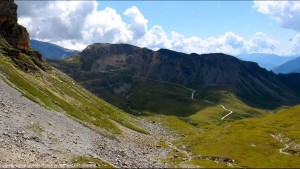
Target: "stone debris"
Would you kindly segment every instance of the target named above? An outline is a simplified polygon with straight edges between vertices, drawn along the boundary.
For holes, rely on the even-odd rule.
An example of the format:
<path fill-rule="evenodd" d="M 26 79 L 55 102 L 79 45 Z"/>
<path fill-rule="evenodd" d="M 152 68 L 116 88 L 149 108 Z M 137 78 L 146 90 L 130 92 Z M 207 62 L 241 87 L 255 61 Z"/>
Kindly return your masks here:
<path fill-rule="evenodd" d="M 114 139 L 107 137 L 102 133 L 97 132 L 68 117 L 64 113 L 47 110 L 35 103 L 22 96 L 18 91 L 10 87 L 0 79 L 0 115 L 1 119 L 0 128 L 0 166 L 5 167 L 52 167 L 73 167 L 77 165 L 72 163 L 73 157 L 90 156 L 105 161 L 115 167 L 135 168 L 137 167 L 142 168 L 167 167 L 159 161 L 164 158 L 168 152 L 164 149 L 157 147 L 157 143 L 162 135 L 162 133 L 168 132 L 156 123 L 154 124 L 144 119 L 141 122 L 141 127 L 149 131 L 151 135 L 142 134 L 117 124 L 123 130 L 123 134 Z M 95 167 L 95 164 L 87 164 Z M 11 113 L 13 109 L 15 113 Z"/>

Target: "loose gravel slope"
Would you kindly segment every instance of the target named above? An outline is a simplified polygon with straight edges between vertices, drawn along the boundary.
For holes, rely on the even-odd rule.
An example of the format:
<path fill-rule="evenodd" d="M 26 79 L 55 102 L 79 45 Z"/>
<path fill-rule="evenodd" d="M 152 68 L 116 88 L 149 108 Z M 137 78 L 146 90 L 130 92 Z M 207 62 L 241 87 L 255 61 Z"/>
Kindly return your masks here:
<path fill-rule="evenodd" d="M 66 114 L 48 110 L 22 96 L 18 91 L 8 85 L 2 80 L 0 80 L 0 166 L 5 167 L 62 167 L 87 166 L 96 167 L 94 166 L 115 167 L 164 167 L 159 161 L 167 152 L 162 149 L 156 148 L 156 139 L 150 139 L 151 136 L 145 135 L 124 127 L 123 134 L 115 138 L 107 137 L 83 125 L 79 122 L 71 118 Z M 80 159 L 80 157 L 85 157 L 87 163 L 77 163 L 76 159 Z M 98 162 L 89 162 L 89 159 L 95 159 L 90 161 L 97 159 Z M 160 127 L 158 130 L 162 130 Z"/>

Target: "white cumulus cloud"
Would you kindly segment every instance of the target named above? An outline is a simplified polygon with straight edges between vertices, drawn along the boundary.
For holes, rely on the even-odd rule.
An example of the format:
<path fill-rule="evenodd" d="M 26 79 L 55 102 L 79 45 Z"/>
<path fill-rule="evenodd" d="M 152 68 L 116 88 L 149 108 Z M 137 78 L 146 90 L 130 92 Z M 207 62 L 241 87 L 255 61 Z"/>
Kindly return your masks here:
<path fill-rule="evenodd" d="M 131 30 L 135 39 L 142 37 L 147 31 L 147 26 L 148 20 L 146 20 L 142 14 L 136 6 L 134 6 L 128 9 L 124 12 L 124 15 L 131 18 L 132 20 L 132 21 L 128 26 L 129 30 Z"/>
<path fill-rule="evenodd" d="M 76 49 L 80 48 L 81 49 L 92 43 L 101 42 L 105 42 L 114 43 L 131 41 L 133 37 L 132 31 L 127 28 L 127 24 L 123 22 L 121 15 L 118 14 L 116 10 L 107 7 L 104 10 L 98 11 L 98 3 L 95 1 L 17 1 L 19 8 L 19 23 L 25 26 L 30 31 L 31 38 L 52 42 L 61 45 L 61 44 L 68 45 L 64 47 Z"/>
<path fill-rule="evenodd" d="M 58 41 L 68 39 L 73 39 L 77 40 L 82 38 L 81 32 L 85 24 L 85 19 L 89 16 L 90 12 L 96 10 L 97 3 L 92 1 L 88 2 L 82 1 L 74 1 L 71 3 L 67 1 L 16 1 L 19 6 L 19 22 L 28 28 L 30 32 L 32 38 L 46 39 L 53 41 Z"/>
<path fill-rule="evenodd" d="M 219 52 L 231 54 L 235 55 L 242 53 L 252 53 L 263 52 L 272 53 L 276 46 L 279 42 L 276 41 L 268 37 L 262 33 L 258 33 L 249 39 L 248 40 L 231 32 L 226 32 L 225 34 L 218 37 L 211 37 L 204 39 L 198 37 L 194 37 L 186 38 L 182 35 L 172 31 L 172 40 L 171 38 L 172 49 L 179 51 L 190 53 L 192 52 L 201 53 L 210 53 Z"/>
<path fill-rule="evenodd" d="M 251 51 L 255 51 L 257 53 L 272 53 L 272 52 L 276 47 L 279 43 L 279 42 L 272 39 L 268 37 L 263 33 L 259 32 L 260 33 L 256 33 L 249 41 L 249 50 Z"/>
<path fill-rule="evenodd" d="M 99 42 L 104 42 L 115 43 L 124 42 L 124 43 L 132 40 L 133 36 L 131 31 L 127 28 L 127 24 L 123 22 L 122 18 L 117 12 L 117 11 L 111 8 L 106 7 L 104 10 L 100 11 L 95 11 L 89 15 L 90 16 L 86 18 L 85 24 L 82 31 L 83 35 L 83 40 L 86 42 L 92 43 Z"/>
<path fill-rule="evenodd" d="M 153 49 L 165 48 L 169 48 L 171 47 L 169 43 L 169 41 L 167 35 L 161 26 L 156 25 L 148 31 L 144 36 L 134 42 L 137 45 L 143 47 L 147 47 Z"/>
<path fill-rule="evenodd" d="M 253 7 L 259 12 L 267 15 L 271 18 L 277 21 L 282 27 L 295 30 L 300 32 L 300 23 L 299 25 L 300 17 L 300 1 L 277 0 L 271 1 L 263 1 L 257 0 L 259 1 L 254 1 L 254 3 Z"/>
<path fill-rule="evenodd" d="M 170 38 L 161 25 L 156 25 L 148 29 L 148 21 L 137 7 L 133 6 L 124 11 L 123 16 L 114 9 L 107 7 L 102 10 L 98 10 L 98 4 L 96 0 L 91 1 L 17 1 L 19 8 L 19 23 L 27 27 L 31 35 L 31 38 L 50 42 L 72 49 L 83 49 L 88 45 L 95 43 L 128 43 L 142 47 L 147 47 L 155 50 L 161 48 L 165 48 L 188 53 L 209 53 L 220 52 L 234 55 L 244 53 L 264 52 L 273 53 L 279 43 L 262 33 L 257 33 L 251 39 L 246 39 L 232 32 L 226 32 L 222 35 L 214 37 L 204 38 L 195 36 L 187 37 L 174 31 L 172 32 Z M 127 24 L 123 19 L 124 16 L 131 20 Z"/>

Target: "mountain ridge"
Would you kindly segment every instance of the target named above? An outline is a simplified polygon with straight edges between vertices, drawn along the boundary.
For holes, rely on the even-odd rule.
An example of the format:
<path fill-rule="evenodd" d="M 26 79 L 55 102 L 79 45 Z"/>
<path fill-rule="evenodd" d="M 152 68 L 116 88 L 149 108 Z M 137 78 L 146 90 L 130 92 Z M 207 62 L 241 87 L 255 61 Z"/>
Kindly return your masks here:
<path fill-rule="evenodd" d="M 297 57 L 293 56 L 281 56 L 273 54 L 255 53 L 251 53 L 253 54 L 244 54 L 236 55 L 236 57 L 242 60 L 247 61 L 252 61 L 258 63 L 260 67 L 266 68 L 267 70 L 271 70 L 277 66 L 278 66 L 287 62 Z"/>
<path fill-rule="evenodd" d="M 43 56 L 44 58 L 49 59 L 66 59 L 66 58 L 76 54 L 80 52 L 79 51 L 67 49 L 51 43 L 47 42 L 40 41 L 32 39 L 30 41 L 31 48 L 35 49 L 35 50 L 40 52 Z"/>
<path fill-rule="evenodd" d="M 300 73 L 300 57 L 298 57 L 294 59 L 287 62 L 272 69 L 272 71 L 273 71 L 278 74 L 280 73 L 284 74 L 293 73 Z"/>
<path fill-rule="evenodd" d="M 139 77 L 144 77 L 158 80 L 186 85 L 195 89 L 199 88 L 203 89 L 213 87 L 226 87 L 234 92 L 240 97 L 246 101 L 254 102 L 254 106 L 266 97 L 273 102 L 289 102 L 292 100 L 299 100 L 299 93 L 295 92 L 291 87 L 284 82 L 275 74 L 259 67 L 257 63 L 247 61 L 242 61 L 232 56 L 220 53 L 206 54 L 199 55 L 194 53 L 187 54 L 166 49 L 162 49 L 155 51 L 145 48 L 141 48 L 127 44 L 102 44 L 98 43 L 89 46 L 80 53 L 66 60 L 66 64 L 70 60 L 77 60 L 78 64 L 77 69 L 77 76 L 81 70 L 87 72 L 95 72 L 119 70 L 119 73 L 125 73 Z M 51 64 L 56 67 L 57 64 Z"/>

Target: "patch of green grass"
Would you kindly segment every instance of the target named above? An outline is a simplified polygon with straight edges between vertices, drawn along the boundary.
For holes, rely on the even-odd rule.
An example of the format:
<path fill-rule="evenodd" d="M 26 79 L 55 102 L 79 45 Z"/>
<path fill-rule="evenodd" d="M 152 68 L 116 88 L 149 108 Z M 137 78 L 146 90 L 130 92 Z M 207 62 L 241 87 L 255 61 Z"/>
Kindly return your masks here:
<path fill-rule="evenodd" d="M 26 127 L 35 133 L 40 137 L 44 136 L 43 135 L 44 130 L 45 131 L 44 127 L 42 126 L 38 123 L 32 123 L 34 122 L 31 123 Z"/>
<path fill-rule="evenodd" d="M 227 111 L 226 111 L 219 105 L 211 105 L 211 106 L 199 111 L 192 115 L 188 117 L 188 122 L 190 123 L 200 125 L 198 126 L 203 127 L 207 125 L 218 125 L 222 124 L 221 118 L 229 112 Z"/>
<path fill-rule="evenodd" d="M 109 114 L 109 117 L 114 120 L 120 124 L 129 128 L 138 132 L 145 134 L 149 134 L 149 132 L 139 127 L 138 127 L 137 123 L 133 118 L 135 117 L 132 117 L 124 112 L 123 113 L 120 109 L 120 112 L 114 112 Z"/>
<path fill-rule="evenodd" d="M 194 134 L 200 132 L 200 130 L 196 127 L 184 121 L 178 117 L 174 116 L 157 115 L 155 116 L 147 116 L 146 118 L 150 121 L 161 124 L 161 125 L 166 127 L 171 130 L 182 135 Z"/>
<path fill-rule="evenodd" d="M 169 154 L 166 158 L 161 160 L 162 162 L 166 162 L 167 163 L 173 168 L 181 168 L 180 166 L 180 162 L 181 163 L 185 160 L 182 160 L 186 158 L 184 154 L 180 152 L 175 151 L 177 150 L 172 150 L 171 154 L 170 152 Z"/>
<path fill-rule="evenodd" d="M 180 117 L 186 117 L 200 110 L 205 108 L 206 105 L 200 103 L 191 99 L 191 91 L 182 87 L 172 85 L 168 84 L 164 84 L 157 82 L 148 81 L 146 82 L 140 82 L 136 84 L 132 90 L 136 92 L 129 98 L 133 109 L 143 112 L 144 111 L 149 111 L 157 114 L 170 115 L 174 115 Z"/>
<path fill-rule="evenodd" d="M 91 168 L 113 168 L 113 166 L 112 166 L 106 162 L 103 161 L 97 158 L 88 157 L 82 156 L 78 156 L 80 157 L 76 157 L 71 161 L 75 164 L 79 164 L 82 165 L 83 168 L 85 168 L 89 165 L 95 165 L 90 167 Z"/>
<path fill-rule="evenodd" d="M 194 166 L 199 166 L 201 168 L 228 168 L 227 164 L 222 162 L 218 163 L 211 161 L 203 159 L 204 160 L 194 159 L 190 161 L 186 164 L 196 165 Z"/>

